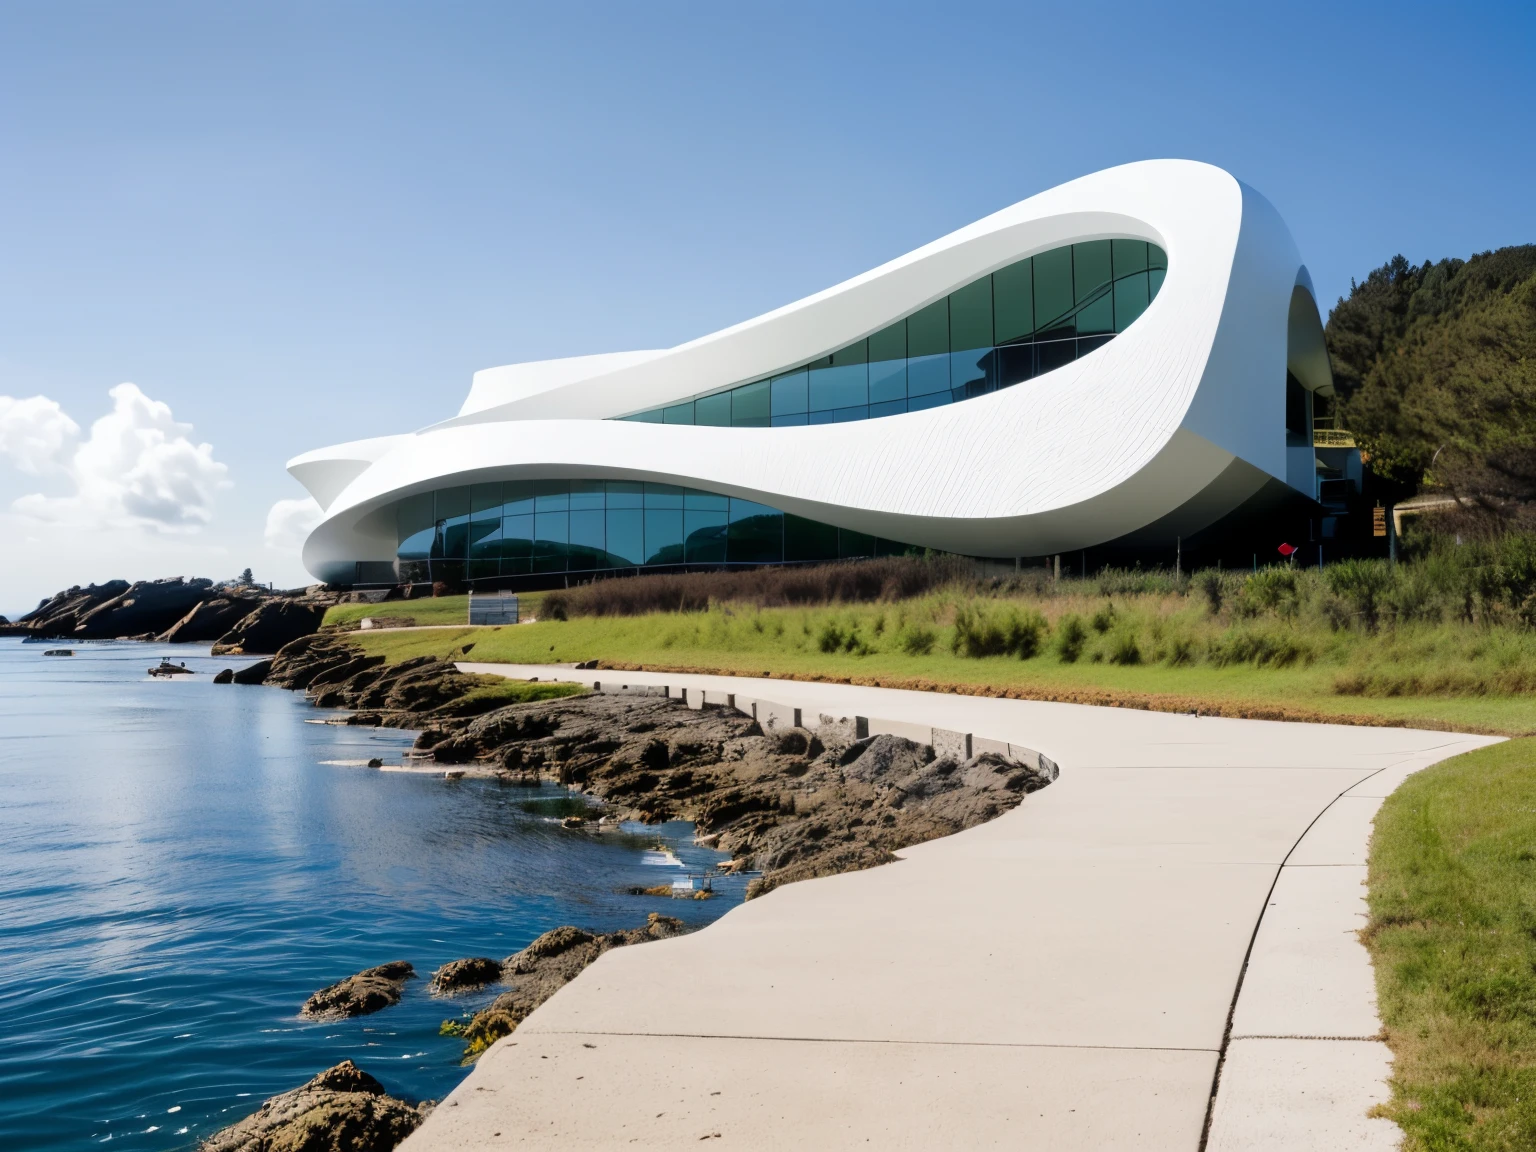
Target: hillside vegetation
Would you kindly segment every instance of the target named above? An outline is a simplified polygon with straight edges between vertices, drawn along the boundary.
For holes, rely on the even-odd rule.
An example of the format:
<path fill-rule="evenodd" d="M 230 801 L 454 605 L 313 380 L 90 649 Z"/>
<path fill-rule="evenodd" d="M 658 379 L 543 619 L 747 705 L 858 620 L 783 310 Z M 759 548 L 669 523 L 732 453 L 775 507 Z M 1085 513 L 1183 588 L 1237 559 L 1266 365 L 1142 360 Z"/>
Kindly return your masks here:
<path fill-rule="evenodd" d="M 1327 338 L 1345 422 L 1362 446 L 1373 472 L 1410 490 L 1420 483 L 1473 499 L 1489 528 L 1504 519 L 1525 519 L 1524 504 L 1536 496 L 1536 245 L 1526 245 L 1415 266 L 1399 255 L 1355 285 L 1328 317 Z"/>

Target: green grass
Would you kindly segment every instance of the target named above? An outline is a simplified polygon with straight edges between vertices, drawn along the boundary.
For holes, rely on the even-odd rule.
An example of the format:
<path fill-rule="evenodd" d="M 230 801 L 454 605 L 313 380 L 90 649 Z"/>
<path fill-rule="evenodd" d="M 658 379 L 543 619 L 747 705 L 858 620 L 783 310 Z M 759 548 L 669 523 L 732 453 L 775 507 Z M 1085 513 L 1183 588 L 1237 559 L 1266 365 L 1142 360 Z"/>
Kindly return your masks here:
<path fill-rule="evenodd" d="M 1165 594 L 1104 598 L 1083 594 L 1025 600 L 943 593 L 895 604 L 767 609 L 728 605 L 693 613 L 662 613 L 629 617 L 583 617 L 515 626 L 353 634 L 368 651 L 396 660 L 424 654 L 492 662 L 545 663 L 599 660 L 618 666 L 728 672 L 1183 710 L 1197 708 L 1230 715 L 1406 724 L 1510 734 L 1536 733 L 1536 695 L 1521 686 L 1536 682 L 1536 632 L 1511 627 L 1458 624 L 1406 624 L 1371 632 L 1282 617 L 1213 615 L 1197 597 Z M 1014 655 L 964 655 L 1012 644 Z M 1032 612 L 1042 616 L 1039 638 L 1030 641 Z"/>
<path fill-rule="evenodd" d="M 376 604 L 343 604 L 334 606 L 327 611 L 324 621 L 325 626 L 351 627 L 367 617 L 409 618 L 418 626 L 440 626 L 463 625 L 467 622 L 468 595 L 438 597 L 425 597 L 409 600 L 394 600 Z M 536 615 L 544 592 L 519 594 L 520 613 L 525 617 Z"/>
<path fill-rule="evenodd" d="M 465 715 L 475 714 L 511 704 L 524 703 L 568 697 L 586 691 L 580 685 L 568 683 L 536 683 L 492 677 L 482 677 L 480 685 L 454 700 L 449 707 L 455 712 Z"/>
<path fill-rule="evenodd" d="M 1446 761 L 1413 776 L 1387 800 L 1376 820 L 1369 867 L 1371 924 L 1365 935 L 1374 960 L 1382 1016 L 1394 1054 L 1393 1099 L 1382 1111 L 1405 1128 L 1408 1150 L 1524 1150 L 1536 1148 L 1536 739 L 1500 744 Z"/>

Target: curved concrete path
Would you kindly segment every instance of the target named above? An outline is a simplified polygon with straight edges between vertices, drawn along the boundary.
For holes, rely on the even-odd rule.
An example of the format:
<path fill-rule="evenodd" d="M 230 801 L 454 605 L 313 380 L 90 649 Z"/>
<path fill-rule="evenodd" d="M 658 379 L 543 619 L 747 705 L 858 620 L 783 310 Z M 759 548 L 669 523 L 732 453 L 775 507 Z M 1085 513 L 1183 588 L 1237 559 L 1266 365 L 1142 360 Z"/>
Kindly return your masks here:
<path fill-rule="evenodd" d="M 1370 962 L 1352 933 L 1363 921 L 1364 848 L 1376 806 L 1408 773 L 1491 739 L 1403 729 L 1286 724 L 784 681 L 465 664 L 465 670 L 572 679 L 598 677 L 747 694 L 818 712 L 906 720 L 1024 744 L 1057 760 L 1061 779 L 997 821 L 907 850 L 893 866 L 790 885 L 732 911 L 702 933 L 608 953 L 492 1050 L 403 1148 L 676 1146 L 708 1139 L 744 1148 L 805 1147 L 1135 1149 L 1392 1148 L 1398 1130 L 1365 1114 L 1384 1095 L 1389 1053 L 1379 1041 Z"/>

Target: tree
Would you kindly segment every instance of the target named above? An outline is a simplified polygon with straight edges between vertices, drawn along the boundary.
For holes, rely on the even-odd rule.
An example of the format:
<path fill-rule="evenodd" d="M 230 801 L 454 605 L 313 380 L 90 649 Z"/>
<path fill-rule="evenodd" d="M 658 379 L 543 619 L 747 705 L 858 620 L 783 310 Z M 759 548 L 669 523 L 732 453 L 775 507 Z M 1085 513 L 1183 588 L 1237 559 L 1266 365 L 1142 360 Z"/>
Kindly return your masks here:
<path fill-rule="evenodd" d="M 254 580 L 252 570 L 249 566 L 241 571 L 239 579 L 240 584 L 246 586 L 250 586 L 254 584 Z"/>

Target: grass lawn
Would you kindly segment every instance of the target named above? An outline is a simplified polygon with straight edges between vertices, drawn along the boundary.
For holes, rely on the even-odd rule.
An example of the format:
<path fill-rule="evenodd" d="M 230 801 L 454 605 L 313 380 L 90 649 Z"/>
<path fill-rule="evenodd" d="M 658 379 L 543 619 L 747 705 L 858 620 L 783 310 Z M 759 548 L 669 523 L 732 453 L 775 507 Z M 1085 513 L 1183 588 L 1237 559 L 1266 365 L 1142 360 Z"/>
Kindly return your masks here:
<path fill-rule="evenodd" d="M 462 625 L 466 624 L 469 597 L 464 595 L 389 601 L 377 604 L 344 604 L 333 607 L 326 613 L 325 624 L 344 627 L 353 626 L 366 617 L 382 617 L 411 620 L 416 626 Z M 520 614 L 525 618 L 536 614 L 544 592 L 520 594 L 519 599 Z"/>
<path fill-rule="evenodd" d="M 1361 659 L 1399 668 L 1467 662 L 1462 656 L 1437 656 L 1434 645 L 1446 642 L 1433 633 L 1417 647 L 1400 637 L 1388 645 L 1378 638 L 1359 651 L 1340 643 L 1312 660 L 1283 664 L 1153 662 L 1149 640 L 1143 662 L 1127 664 L 1095 659 L 1091 651 L 1070 662 L 1049 646 L 1027 660 L 1012 656 L 967 657 L 953 653 L 940 627 L 928 636 L 926 645 L 905 640 L 916 632 L 911 622 L 897 623 L 902 606 L 866 605 L 855 608 L 746 609 L 620 617 L 585 617 L 504 627 L 459 627 L 413 632 L 355 632 L 352 637 L 369 651 L 397 660 L 422 655 L 493 662 L 557 663 L 597 659 L 613 667 L 725 672 L 1105 704 L 1271 718 L 1397 724 L 1517 735 L 1536 732 L 1536 695 L 1479 692 L 1366 695 L 1340 691 L 1341 680 L 1358 672 Z M 830 630 L 843 638 L 835 646 L 826 642 Z"/>
<path fill-rule="evenodd" d="M 1374 961 L 1382 1015 L 1394 1055 L 1393 1100 L 1382 1110 L 1406 1130 L 1408 1149 L 1526 1150 L 1536 1148 L 1536 740 L 1522 739 L 1468 753 L 1415 774 L 1387 800 L 1376 820 L 1369 865 L 1371 925 L 1365 936 Z"/>

